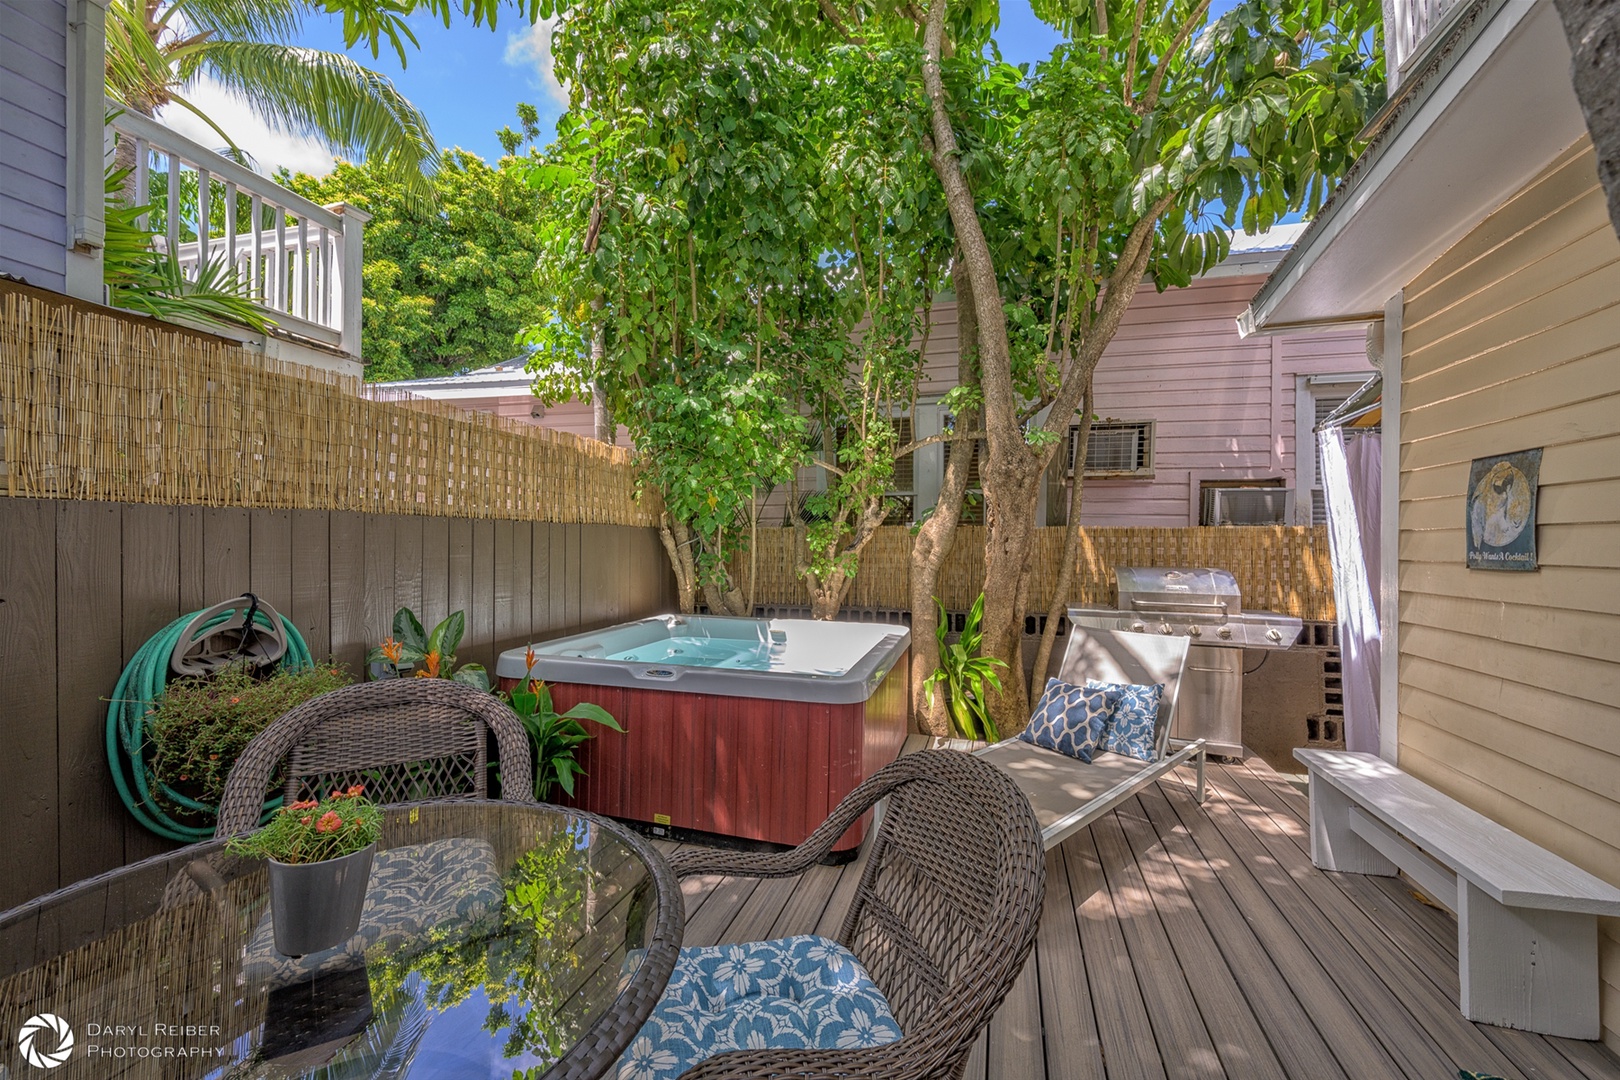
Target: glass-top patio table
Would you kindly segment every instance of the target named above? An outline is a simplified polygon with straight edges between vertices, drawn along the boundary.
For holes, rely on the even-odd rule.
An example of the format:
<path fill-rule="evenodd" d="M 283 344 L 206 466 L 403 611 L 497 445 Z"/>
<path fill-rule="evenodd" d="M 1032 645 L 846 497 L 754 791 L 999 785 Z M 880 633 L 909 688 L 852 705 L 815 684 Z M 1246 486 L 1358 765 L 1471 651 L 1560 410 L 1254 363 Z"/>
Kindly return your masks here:
<path fill-rule="evenodd" d="M 25 1076 L 61 1057 L 52 1080 L 80 1077 L 242 1078 L 251 1077 L 593 1077 L 605 1075 L 651 1012 L 669 978 L 683 929 L 681 893 L 665 861 L 640 837 L 608 819 L 545 805 L 473 801 L 388 806 L 359 935 L 335 949 L 294 959 L 274 951 L 264 862 L 228 855 L 219 841 L 194 845 L 77 884 L 0 915 L 0 1076 Z"/>

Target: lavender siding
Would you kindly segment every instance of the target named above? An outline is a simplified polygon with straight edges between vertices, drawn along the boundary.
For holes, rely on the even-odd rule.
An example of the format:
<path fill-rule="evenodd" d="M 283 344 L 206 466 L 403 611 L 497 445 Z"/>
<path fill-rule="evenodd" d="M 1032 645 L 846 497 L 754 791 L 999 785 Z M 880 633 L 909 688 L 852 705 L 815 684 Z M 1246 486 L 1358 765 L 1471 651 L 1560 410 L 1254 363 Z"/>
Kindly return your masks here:
<path fill-rule="evenodd" d="M 1266 278 L 1259 276 L 1207 278 L 1160 294 L 1147 286 L 1139 293 L 1096 370 L 1094 414 L 1103 419 L 1156 422 L 1155 475 L 1150 479 L 1088 479 L 1083 496 L 1082 520 L 1087 525 L 1176 527 L 1198 524 L 1200 481 L 1275 478 L 1295 487 L 1295 397 L 1298 376 L 1370 372 L 1365 358 L 1365 333 L 1358 329 L 1294 337 L 1238 338 L 1235 320 Z M 940 394 L 954 385 L 956 370 L 955 304 L 934 307 L 922 397 Z"/>
<path fill-rule="evenodd" d="M 58 291 L 65 291 L 67 210 L 67 40 L 66 0 L 0 0 L 0 272 L 20 277 L 37 286 Z"/>

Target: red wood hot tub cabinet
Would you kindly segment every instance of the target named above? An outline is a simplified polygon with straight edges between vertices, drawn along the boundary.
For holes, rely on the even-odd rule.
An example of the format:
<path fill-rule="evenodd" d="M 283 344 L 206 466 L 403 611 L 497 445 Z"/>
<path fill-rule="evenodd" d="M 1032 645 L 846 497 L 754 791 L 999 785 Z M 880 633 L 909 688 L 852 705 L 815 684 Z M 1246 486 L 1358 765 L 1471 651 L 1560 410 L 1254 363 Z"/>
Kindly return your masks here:
<path fill-rule="evenodd" d="M 646 825 L 790 846 L 802 842 L 858 784 L 898 756 L 906 738 L 909 703 L 909 638 L 885 660 L 888 671 L 874 674 L 865 700 L 837 703 L 757 696 L 557 681 L 548 683 L 558 713 L 584 701 L 602 706 L 625 726 L 623 734 L 588 723 L 595 737 L 580 747 L 576 756 L 587 775 L 577 779 L 573 798 L 554 792 L 552 797 L 569 806 Z M 833 850 L 841 855 L 853 852 L 864 836 L 870 814 L 848 830 Z M 504 662 L 498 673 L 502 690 L 517 684 Z"/>

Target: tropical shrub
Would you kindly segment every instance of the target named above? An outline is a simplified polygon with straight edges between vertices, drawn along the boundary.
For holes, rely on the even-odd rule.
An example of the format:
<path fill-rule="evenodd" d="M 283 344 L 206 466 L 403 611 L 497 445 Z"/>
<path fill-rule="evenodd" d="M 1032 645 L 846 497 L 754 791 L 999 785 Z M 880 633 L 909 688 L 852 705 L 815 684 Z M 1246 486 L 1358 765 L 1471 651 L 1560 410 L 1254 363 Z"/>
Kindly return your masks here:
<path fill-rule="evenodd" d="M 263 677 L 245 662 L 227 667 L 211 677 L 188 678 L 171 682 L 145 719 L 150 735 L 149 767 L 160 792 L 175 792 L 216 807 L 223 794 L 226 779 L 240 752 L 272 721 L 302 702 L 353 682 L 351 675 L 331 660 L 301 669 L 280 667 Z"/>
<path fill-rule="evenodd" d="M 924 681 L 931 708 L 936 687 L 943 682 L 947 696 L 947 712 L 957 733 L 968 739 L 997 742 L 1001 739 L 999 730 L 987 707 L 987 689 L 1000 691 L 1001 685 L 997 669 L 1008 665 L 998 658 L 980 655 L 984 598 L 981 592 L 968 614 L 957 643 L 947 643 L 949 622 L 941 602 L 935 598 L 939 616 L 936 631 L 940 661 L 940 667 Z"/>
<path fill-rule="evenodd" d="M 481 664 L 469 663 L 457 667 L 455 652 L 465 632 L 465 614 L 458 610 L 438 623 L 430 633 L 425 632 L 422 624 L 408 607 L 401 607 L 394 617 L 391 635 L 370 651 L 367 661 L 374 677 L 385 678 L 403 677 L 408 673 L 415 677 L 446 678 L 486 691 L 491 689 L 486 669 Z"/>
<path fill-rule="evenodd" d="M 549 689 L 544 682 L 531 677 L 536 654 L 531 649 L 527 654 L 528 670 L 522 682 L 504 696 L 528 732 L 535 751 L 534 794 L 539 801 L 547 801 L 553 788 L 558 787 L 571 796 L 574 791 L 574 777 L 585 775 L 575 759 L 576 747 L 592 738 L 592 734 L 580 721 L 587 720 L 619 732 L 625 729 L 602 707 L 589 703 L 578 703 L 563 714 L 556 713 Z"/>

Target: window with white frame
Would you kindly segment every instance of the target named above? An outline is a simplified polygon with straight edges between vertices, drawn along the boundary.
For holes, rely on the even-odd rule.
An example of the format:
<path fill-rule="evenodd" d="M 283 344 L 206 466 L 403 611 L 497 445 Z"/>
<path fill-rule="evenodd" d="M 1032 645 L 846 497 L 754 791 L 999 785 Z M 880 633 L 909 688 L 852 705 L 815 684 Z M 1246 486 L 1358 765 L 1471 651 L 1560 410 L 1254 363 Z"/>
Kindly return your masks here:
<path fill-rule="evenodd" d="M 1301 377 L 1296 396 L 1296 435 L 1295 458 L 1296 478 L 1295 523 L 1320 525 L 1326 523 L 1326 510 L 1321 483 L 1321 464 L 1320 449 L 1315 432 L 1316 426 L 1347 400 L 1366 381 L 1367 373 Z"/>
<path fill-rule="evenodd" d="M 1084 477 L 1089 478 L 1151 478 L 1154 474 L 1155 421 L 1119 421 L 1110 419 L 1092 422 L 1084 465 Z M 1078 424 L 1070 426 L 1065 457 L 1067 475 L 1073 477 L 1080 429 Z"/>

